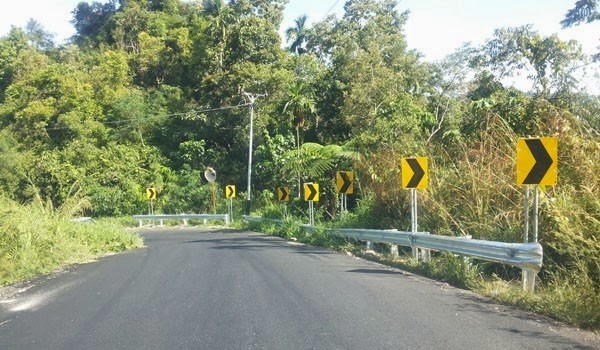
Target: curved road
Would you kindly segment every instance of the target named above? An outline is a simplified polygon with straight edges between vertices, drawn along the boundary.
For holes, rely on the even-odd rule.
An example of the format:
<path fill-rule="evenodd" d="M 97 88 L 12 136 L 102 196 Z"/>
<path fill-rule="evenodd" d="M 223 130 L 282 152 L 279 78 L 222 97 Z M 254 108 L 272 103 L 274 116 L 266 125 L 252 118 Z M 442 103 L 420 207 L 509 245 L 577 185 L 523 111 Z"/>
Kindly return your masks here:
<path fill-rule="evenodd" d="M 61 272 L 40 278 L 23 285 L 0 290 L 0 349 L 269 349 L 588 349 L 600 349 L 598 337 L 586 332 L 580 332 L 478 297 L 474 294 L 388 267 L 326 250 L 297 244 L 255 233 L 223 229 L 175 228 L 140 230 L 148 247 L 101 259 L 97 262 L 75 266 Z"/>

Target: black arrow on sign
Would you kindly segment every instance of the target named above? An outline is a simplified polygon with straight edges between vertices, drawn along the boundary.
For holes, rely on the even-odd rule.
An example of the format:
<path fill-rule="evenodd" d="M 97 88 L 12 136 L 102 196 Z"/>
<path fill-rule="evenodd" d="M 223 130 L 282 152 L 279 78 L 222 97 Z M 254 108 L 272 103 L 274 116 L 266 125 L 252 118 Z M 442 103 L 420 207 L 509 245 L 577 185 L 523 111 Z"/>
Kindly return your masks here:
<path fill-rule="evenodd" d="M 280 194 L 279 200 L 283 201 L 287 199 L 285 198 L 288 198 L 288 194 L 285 187 L 281 187 L 279 188 Z"/>
<path fill-rule="evenodd" d="M 310 192 L 307 198 L 308 201 L 312 201 L 315 197 L 317 195 L 317 191 L 313 184 L 309 184 L 307 185 L 308 187 Z"/>
<path fill-rule="evenodd" d="M 343 184 L 339 192 L 342 193 L 346 194 L 352 184 L 352 182 L 348 176 L 347 172 L 340 172 L 340 176 L 343 181 Z"/>
<path fill-rule="evenodd" d="M 423 169 L 417 160 L 418 159 L 412 158 L 405 159 L 413 172 L 413 175 L 406 187 L 409 188 L 415 188 L 418 186 L 422 179 L 425 174 L 424 170 Z"/>
<path fill-rule="evenodd" d="M 156 193 L 154 188 L 150 188 L 148 189 L 149 195 L 149 199 L 155 199 L 156 197 Z"/>
<path fill-rule="evenodd" d="M 234 188 L 231 186 L 227 186 L 227 193 L 226 197 L 229 198 L 233 197 L 234 193 Z"/>
<path fill-rule="evenodd" d="M 545 147 L 540 139 L 526 139 L 525 141 L 534 158 L 536 162 L 527 176 L 524 180 L 522 184 L 539 184 L 546 174 L 549 169 L 553 163 L 553 160 L 547 151 Z"/>

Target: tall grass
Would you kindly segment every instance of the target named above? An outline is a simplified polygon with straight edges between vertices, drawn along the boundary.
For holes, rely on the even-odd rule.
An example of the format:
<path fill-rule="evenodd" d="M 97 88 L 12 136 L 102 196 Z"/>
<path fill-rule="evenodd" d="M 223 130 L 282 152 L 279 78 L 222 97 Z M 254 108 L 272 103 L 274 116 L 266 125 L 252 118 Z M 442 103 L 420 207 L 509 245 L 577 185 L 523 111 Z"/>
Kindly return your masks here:
<path fill-rule="evenodd" d="M 24 206 L 0 195 L 0 285 L 5 285 L 51 271 L 68 264 L 84 262 L 104 254 L 122 251 L 128 249 L 142 246 L 143 242 L 139 236 L 124 231 L 123 227 L 108 221 L 102 221 L 92 224 L 73 223 L 68 220 L 67 216 L 77 211 L 76 207 L 86 206 L 83 202 L 74 200 L 72 204 L 56 210 L 47 204 L 41 205 L 42 201 Z"/>

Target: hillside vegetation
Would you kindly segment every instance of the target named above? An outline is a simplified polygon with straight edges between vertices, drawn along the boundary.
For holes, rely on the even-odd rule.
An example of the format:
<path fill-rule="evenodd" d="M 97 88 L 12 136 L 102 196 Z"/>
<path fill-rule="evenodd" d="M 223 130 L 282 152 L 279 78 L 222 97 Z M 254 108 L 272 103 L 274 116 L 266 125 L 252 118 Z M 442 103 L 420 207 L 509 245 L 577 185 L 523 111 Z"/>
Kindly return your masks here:
<path fill-rule="evenodd" d="M 275 187 L 288 186 L 297 198 L 302 182 L 313 181 L 322 185 L 317 210 L 319 222 L 340 220 L 334 180 L 336 170 L 354 170 L 357 191 L 350 197 L 348 224 L 364 228 L 410 228 L 409 193 L 400 188 L 400 159 L 407 156 L 429 157 L 429 187 L 419 192 L 419 228 L 439 235 L 464 236 L 506 242 L 524 241 L 524 188 L 516 185 L 515 156 L 518 137 L 555 136 L 559 143 L 559 184 L 541 189 L 539 239 L 544 249 L 544 266 L 538 277 L 542 311 L 583 327 L 600 328 L 600 99 L 578 85 L 578 75 L 599 64 L 582 53 L 579 43 L 541 35 L 531 26 L 500 28 L 481 46 L 466 46 L 436 64 L 424 61 L 418 52 L 408 49 L 403 29 L 410 15 L 397 0 L 348 0 L 342 18 L 328 17 L 309 26 L 302 16 L 288 31 L 285 49 L 278 32 L 287 0 L 243 0 L 237 1 L 114 0 L 79 4 L 72 14 L 77 33 L 68 44 L 57 46 L 50 35 L 34 21 L 25 28 L 14 28 L 0 40 L 0 210 L 14 215 L 0 215 L 0 257 L 4 282 L 43 271 L 28 262 L 47 259 L 57 264 L 71 261 L 61 257 L 63 250 L 100 253 L 139 245 L 135 238 L 116 239 L 110 231 L 94 231 L 56 219 L 53 208 L 72 207 L 73 197 L 90 203 L 68 212 L 103 218 L 147 213 L 146 187 L 158 189 L 155 212 L 212 212 L 212 187 L 202 177 L 206 166 L 216 168 L 219 210 L 224 210 L 223 187 L 232 184 L 245 191 L 248 161 L 250 114 L 253 124 L 252 211 L 269 211 Z M 591 2 L 577 2 L 561 24 L 569 26 L 599 18 Z M 520 270 L 480 263 L 477 274 L 505 281 L 518 281 Z M 527 76 L 534 85 L 530 92 L 503 85 L 503 77 Z M 295 198 L 289 212 L 298 217 L 306 217 L 307 204 Z M 511 293 L 505 300 L 516 302 L 537 297 Z M 47 250 L 58 252 L 56 258 L 44 255 Z M 235 201 L 246 198 L 241 190 Z"/>

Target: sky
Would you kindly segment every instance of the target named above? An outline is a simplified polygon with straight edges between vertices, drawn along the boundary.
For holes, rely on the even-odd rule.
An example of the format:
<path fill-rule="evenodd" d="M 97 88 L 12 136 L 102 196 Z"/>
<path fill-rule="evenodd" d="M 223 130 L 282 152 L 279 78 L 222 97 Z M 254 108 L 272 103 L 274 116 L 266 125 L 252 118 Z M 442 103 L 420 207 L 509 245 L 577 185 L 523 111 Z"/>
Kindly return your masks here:
<path fill-rule="evenodd" d="M 477 45 L 492 37 L 494 29 L 532 24 L 534 29 L 546 36 L 556 33 L 562 40 L 576 39 L 588 55 L 600 51 L 600 21 L 581 25 L 567 29 L 561 29 L 560 23 L 568 9 L 572 8 L 576 0 L 399 0 L 398 11 L 410 10 L 409 18 L 405 30 L 408 46 L 422 53 L 427 61 L 440 60 L 467 42 Z M 24 27 L 29 19 L 33 18 L 42 24 L 45 30 L 56 35 L 55 39 L 60 42 L 74 34 L 74 29 L 70 22 L 73 10 L 81 0 L 16 0 L 0 12 L 0 36 L 7 33 L 11 26 Z M 303 14 L 307 14 L 310 23 L 318 21 L 331 14 L 341 17 L 345 0 L 290 0 L 287 5 L 281 32 L 286 28 L 292 26 L 294 19 Z M 591 73 L 587 73 L 587 79 L 593 90 L 600 92 L 600 80 Z"/>

